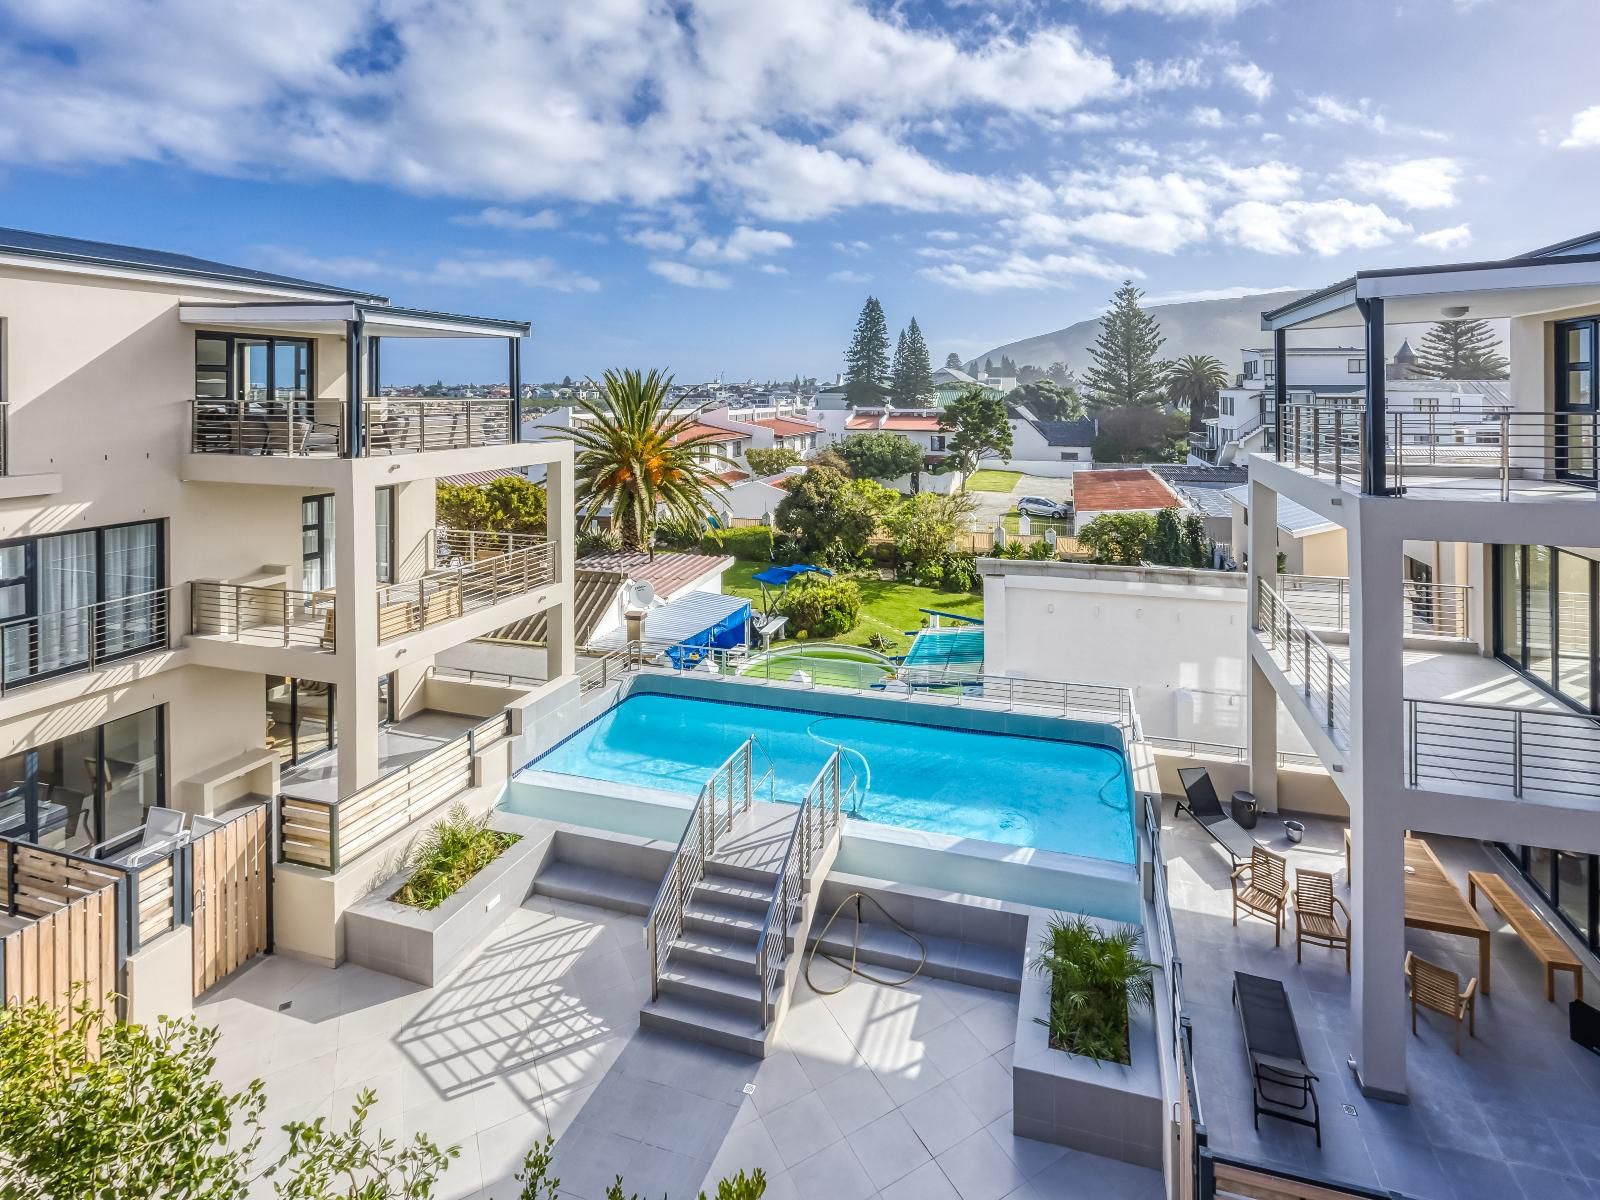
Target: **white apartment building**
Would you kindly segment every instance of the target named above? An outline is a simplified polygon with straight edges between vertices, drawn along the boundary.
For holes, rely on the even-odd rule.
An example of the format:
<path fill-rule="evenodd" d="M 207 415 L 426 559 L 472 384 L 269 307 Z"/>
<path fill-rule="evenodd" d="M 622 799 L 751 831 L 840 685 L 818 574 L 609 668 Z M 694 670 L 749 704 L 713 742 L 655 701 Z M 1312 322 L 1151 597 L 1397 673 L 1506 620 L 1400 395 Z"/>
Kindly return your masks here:
<path fill-rule="evenodd" d="M 1552 922 L 1591 954 L 1597 947 L 1596 855 L 1600 853 L 1600 634 L 1600 503 L 1596 467 L 1600 300 L 1600 234 L 1501 261 L 1366 271 L 1262 316 L 1273 340 L 1277 451 L 1249 458 L 1249 752 L 1253 790 L 1270 806 L 1276 797 L 1277 706 L 1286 707 L 1344 795 L 1350 817 L 1355 1029 L 1345 1046 L 1369 1095 L 1405 1096 L 1410 1035 L 1404 978 L 1405 832 L 1453 835 L 1497 844 L 1549 904 Z M 1510 379 L 1499 402 L 1461 409 L 1499 430 L 1491 443 L 1454 444 L 1427 437 L 1432 413 L 1390 403 L 1401 382 L 1384 378 L 1386 327 L 1467 315 L 1509 321 Z M 1280 497 L 1345 530 L 1347 561 L 1335 636 L 1306 608 L 1308 596 L 1273 567 Z M 1343 403 L 1295 398 L 1290 332 L 1332 337 L 1359 328 L 1364 379 Z M 1457 653 L 1413 653 L 1456 610 Z M 1440 576 L 1418 579 L 1419 548 L 1435 547 Z M 1455 584 L 1439 582 L 1447 559 Z"/>
<path fill-rule="evenodd" d="M 573 527 L 572 445 L 562 440 L 522 441 L 511 400 L 379 399 L 383 347 L 397 337 L 503 339 L 512 396 L 519 390 L 521 323 L 401 309 L 379 296 L 168 253 L 0 229 L 0 394 L 4 448 L 0 477 L 0 761 L 5 762 L 0 835 L 89 857 L 146 826 L 160 809 L 213 817 L 248 799 L 300 795 L 326 817 L 318 866 L 277 865 L 278 948 L 337 962 L 339 911 L 357 884 L 339 881 L 338 807 L 429 747 L 508 709 L 507 689 L 443 683 L 429 672 L 439 651 L 541 612 L 551 629 L 548 680 L 572 678 L 572 541 L 436 529 L 434 491 L 438 476 L 536 468 L 548 485 L 550 530 Z M 275 828 L 274 843 L 292 844 L 291 831 Z"/>

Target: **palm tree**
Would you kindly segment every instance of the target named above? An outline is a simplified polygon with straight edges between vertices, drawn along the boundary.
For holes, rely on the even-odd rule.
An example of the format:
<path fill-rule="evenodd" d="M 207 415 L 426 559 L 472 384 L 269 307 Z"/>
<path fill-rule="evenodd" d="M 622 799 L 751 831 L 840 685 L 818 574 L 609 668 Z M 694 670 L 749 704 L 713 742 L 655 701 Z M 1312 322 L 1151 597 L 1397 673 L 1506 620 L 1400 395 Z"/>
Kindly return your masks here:
<path fill-rule="evenodd" d="M 1168 364 L 1165 379 L 1172 402 L 1186 406 L 1189 413 L 1189 427 L 1191 432 L 1201 432 L 1204 428 L 1204 419 L 1210 406 L 1214 405 L 1218 391 L 1227 383 L 1227 375 L 1222 363 L 1215 356 L 1190 353 Z"/>
<path fill-rule="evenodd" d="M 575 459 L 580 525 L 591 524 L 606 504 L 611 507 L 611 526 L 630 550 L 650 549 L 658 511 L 664 509 L 668 519 L 703 521 L 709 507 L 708 496 L 727 487 L 714 471 L 713 461 L 700 453 L 717 439 L 715 433 L 690 433 L 697 423 L 694 412 L 674 413 L 669 397 L 672 378 L 655 369 L 648 372 L 607 370 L 601 399 L 578 401 L 577 406 L 592 419 L 567 431 L 577 447 Z"/>

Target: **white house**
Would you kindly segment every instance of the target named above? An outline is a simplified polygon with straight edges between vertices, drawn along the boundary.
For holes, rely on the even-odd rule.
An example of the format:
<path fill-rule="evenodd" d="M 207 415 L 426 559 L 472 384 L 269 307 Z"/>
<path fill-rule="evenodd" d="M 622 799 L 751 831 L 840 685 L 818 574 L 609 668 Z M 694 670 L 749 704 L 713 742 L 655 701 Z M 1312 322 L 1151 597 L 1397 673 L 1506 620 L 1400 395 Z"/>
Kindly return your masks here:
<path fill-rule="evenodd" d="M 994 465 L 1003 469 L 1018 470 L 1030 475 L 1064 477 L 1093 466 L 1093 443 L 1097 434 L 1097 422 L 1091 418 L 1072 421 L 1047 421 L 1034 418 L 1024 409 L 1014 408 L 1010 417 L 1013 441 L 1011 457 Z"/>
<path fill-rule="evenodd" d="M 1074 534 L 1080 531 L 1091 521 L 1102 514 L 1141 512 L 1155 514 L 1169 507 L 1183 507 L 1183 502 L 1171 486 L 1148 468 L 1137 468 L 1082 471 L 1073 476 L 1074 506 Z"/>

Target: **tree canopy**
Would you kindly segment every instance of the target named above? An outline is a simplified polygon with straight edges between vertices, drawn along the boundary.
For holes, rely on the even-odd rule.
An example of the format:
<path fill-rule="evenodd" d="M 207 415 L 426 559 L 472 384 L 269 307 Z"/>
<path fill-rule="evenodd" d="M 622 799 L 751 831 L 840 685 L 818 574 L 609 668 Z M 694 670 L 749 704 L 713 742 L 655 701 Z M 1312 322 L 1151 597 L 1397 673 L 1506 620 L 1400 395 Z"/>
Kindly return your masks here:
<path fill-rule="evenodd" d="M 790 482 L 787 493 L 776 509 L 774 519 L 778 528 L 793 535 L 801 553 L 814 556 L 831 551 L 853 561 L 863 553 L 880 520 L 881 508 L 872 492 L 856 485 L 868 483 L 879 492 L 888 491 L 869 480 L 852 480 L 836 469 L 813 466 Z"/>
<path fill-rule="evenodd" d="M 940 416 L 940 427 L 952 433 L 946 443 L 946 449 L 962 466 L 964 473 L 971 474 L 986 457 L 1009 458 L 1012 450 L 1013 437 L 1004 401 L 980 387 L 969 387 L 953 400 Z"/>
<path fill-rule="evenodd" d="M 771 447 L 769 448 L 752 448 L 745 451 L 744 458 L 753 473 L 759 477 L 775 475 L 803 461 L 801 454 L 795 450 L 784 447 Z"/>
<path fill-rule="evenodd" d="M 1169 396 L 1174 404 L 1188 411 L 1190 432 L 1203 431 L 1205 417 L 1216 407 L 1219 390 L 1227 384 L 1227 374 L 1220 360 L 1209 354 L 1188 354 L 1168 364 L 1165 376 Z"/>
<path fill-rule="evenodd" d="M 1084 385 L 1096 404 L 1107 409 L 1139 406 L 1152 407 L 1160 402 L 1163 365 L 1157 356 L 1164 341 L 1158 322 L 1143 310 L 1139 302 L 1144 293 L 1126 280 L 1114 294 L 1111 308 L 1101 320 L 1099 334 L 1091 352 L 1092 365 L 1084 377 Z"/>
<path fill-rule="evenodd" d="M 947 355 L 943 366 L 947 369 L 959 370 L 962 369 L 962 361 L 957 353 L 952 352 Z"/>
<path fill-rule="evenodd" d="M 1436 322 L 1420 340 L 1415 364 L 1418 371 L 1429 377 L 1443 379 L 1506 379 L 1510 362 L 1499 352 L 1500 343 L 1488 321 L 1483 319 L 1452 319 Z"/>
<path fill-rule="evenodd" d="M 1081 397 L 1071 386 L 1064 386 L 1048 378 L 1041 377 L 1010 392 L 1006 398 L 1008 402 L 1025 408 L 1040 420 L 1069 421 L 1083 419 L 1087 413 Z"/>
<path fill-rule="evenodd" d="M 890 431 L 882 430 L 846 436 L 837 446 L 837 451 L 854 477 L 886 481 L 919 474 L 923 463 L 923 450 L 908 438 Z"/>
<path fill-rule="evenodd" d="M 1187 443 L 1187 422 L 1182 415 L 1156 408 L 1128 407 L 1105 410 L 1098 414 L 1098 435 L 1093 447 L 1095 462 L 1182 461 Z"/>
<path fill-rule="evenodd" d="M 876 402 L 874 396 L 882 398 L 890 377 L 889 334 L 882 307 L 875 297 L 869 296 L 860 313 L 845 358 L 845 381 L 850 402 L 854 406 Z"/>
<path fill-rule="evenodd" d="M 893 362 L 891 377 L 891 397 L 895 407 L 906 408 L 930 407 L 935 396 L 928 347 L 914 316 L 909 325 L 900 334 Z"/>

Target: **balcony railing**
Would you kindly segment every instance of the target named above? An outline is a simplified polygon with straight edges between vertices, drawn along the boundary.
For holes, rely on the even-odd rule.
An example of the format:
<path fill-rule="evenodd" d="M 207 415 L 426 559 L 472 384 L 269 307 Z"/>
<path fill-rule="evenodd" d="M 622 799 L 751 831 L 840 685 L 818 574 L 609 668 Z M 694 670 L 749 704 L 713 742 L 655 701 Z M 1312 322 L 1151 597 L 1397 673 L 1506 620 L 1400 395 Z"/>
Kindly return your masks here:
<path fill-rule="evenodd" d="M 1509 792 L 1518 798 L 1531 791 L 1592 801 L 1600 792 L 1600 717 L 1567 711 L 1518 709 L 1474 703 L 1410 699 L 1406 701 L 1407 735 L 1407 784 L 1413 787 L 1438 786 L 1450 791 L 1465 786 Z"/>
<path fill-rule="evenodd" d="M 544 539 L 535 539 L 520 548 L 429 572 L 414 580 L 380 586 L 377 592 L 378 640 L 384 642 L 464 615 L 547 585 L 555 579 L 555 544 Z"/>
<path fill-rule="evenodd" d="M 197 399 L 192 402 L 190 449 L 195 453 L 325 457 L 348 456 L 346 401 L 339 399 Z M 509 399 L 366 399 L 360 402 L 361 452 L 366 455 L 408 454 L 510 444 L 517 438 Z"/>
<path fill-rule="evenodd" d="M 1258 581 L 1258 608 L 1255 630 L 1282 665 L 1286 675 L 1299 685 L 1306 701 L 1329 729 L 1349 730 L 1351 718 L 1349 670 L 1345 661 L 1331 653 L 1327 646 L 1284 602 L 1263 576 Z"/>
<path fill-rule="evenodd" d="M 0 692 L 54 677 L 94 670 L 109 662 L 169 647 L 170 588 L 161 588 L 133 595 L 12 620 L 0 623 Z"/>
<path fill-rule="evenodd" d="M 1469 637 L 1470 586 L 1407 581 L 1403 587 L 1403 631 L 1405 636 L 1464 638 Z M 1279 594 L 1295 615 L 1312 628 L 1345 631 L 1349 629 L 1350 583 L 1348 578 L 1282 574 L 1276 578 Z"/>
<path fill-rule="evenodd" d="M 436 528 L 432 532 L 434 550 L 432 561 L 439 566 L 455 566 L 475 562 L 516 551 L 544 545 L 546 541 L 544 535 L 506 532 Z"/>
<path fill-rule="evenodd" d="M 1595 466 L 1600 445 L 1600 417 L 1592 413 L 1515 412 L 1503 409 L 1455 409 L 1429 411 L 1393 411 L 1385 413 L 1381 454 L 1389 486 L 1402 491 L 1408 477 L 1448 474 L 1476 476 L 1498 480 L 1501 500 L 1510 500 L 1513 479 L 1552 478 L 1595 489 Z M 1367 454 L 1363 403 L 1293 403 L 1285 408 L 1281 437 L 1277 441 L 1276 458 L 1338 481 L 1360 483 Z"/>
<path fill-rule="evenodd" d="M 335 648 L 336 604 L 332 590 L 311 592 L 272 587 L 240 585 L 218 581 L 198 580 L 190 584 L 191 634 L 254 644 L 287 646 L 332 652 Z"/>

